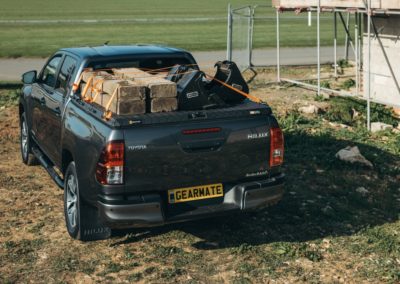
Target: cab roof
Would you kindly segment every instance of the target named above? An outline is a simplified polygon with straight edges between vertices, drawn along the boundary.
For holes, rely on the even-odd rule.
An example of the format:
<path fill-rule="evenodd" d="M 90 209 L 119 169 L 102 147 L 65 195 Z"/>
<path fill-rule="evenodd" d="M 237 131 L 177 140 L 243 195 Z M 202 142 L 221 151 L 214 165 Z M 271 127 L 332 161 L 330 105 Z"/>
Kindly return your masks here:
<path fill-rule="evenodd" d="M 154 54 L 161 55 L 176 55 L 189 54 L 186 50 L 171 47 L 155 45 L 104 45 L 102 46 L 65 48 L 59 50 L 72 53 L 82 58 L 103 57 L 112 57 L 117 56 L 119 57 L 135 55 L 150 55 Z"/>

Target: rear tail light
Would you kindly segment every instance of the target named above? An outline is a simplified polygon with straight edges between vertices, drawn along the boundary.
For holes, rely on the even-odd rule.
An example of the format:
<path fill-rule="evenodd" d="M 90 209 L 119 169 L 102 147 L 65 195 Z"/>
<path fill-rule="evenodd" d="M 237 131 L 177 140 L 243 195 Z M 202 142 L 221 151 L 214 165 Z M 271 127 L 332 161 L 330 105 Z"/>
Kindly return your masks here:
<path fill-rule="evenodd" d="M 112 141 L 106 145 L 105 149 L 101 153 L 96 169 L 96 178 L 99 183 L 106 185 L 110 185 L 123 184 L 124 160 L 124 142 L 120 141 Z"/>
<path fill-rule="evenodd" d="M 283 163 L 284 151 L 284 139 L 282 130 L 278 127 L 276 127 L 270 129 L 270 167 L 278 166 L 282 164 Z"/>

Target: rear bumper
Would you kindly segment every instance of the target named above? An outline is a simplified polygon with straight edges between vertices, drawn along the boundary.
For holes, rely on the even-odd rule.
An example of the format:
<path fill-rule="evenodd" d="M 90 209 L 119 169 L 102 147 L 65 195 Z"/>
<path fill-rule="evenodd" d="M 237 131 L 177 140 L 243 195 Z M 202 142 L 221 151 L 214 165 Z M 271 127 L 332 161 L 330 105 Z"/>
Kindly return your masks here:
<path fill-rule="evenodd" d="M 160 194 L 149 194 L 137 196 L 123 202 L 108 201 L 104 200 L 98 201 L 98 207 L 101 218 L 107 225 L 113 228 L 141 227 L 156 226 L 164 224 L 184 221 L 216 215 L 231 211 L 240 210 L 251 210 L 265 207 L 276 203 L 282 198 L 285 176 L 282 174 L 279 176 L 265 180 L 244 183 L 232 186 L 227 190 L 226 189 L 222 203 L 212 205 L 196 207 L 190 210 L 177 215 L 169 216 L 166 212 L 166 205 Z"/>

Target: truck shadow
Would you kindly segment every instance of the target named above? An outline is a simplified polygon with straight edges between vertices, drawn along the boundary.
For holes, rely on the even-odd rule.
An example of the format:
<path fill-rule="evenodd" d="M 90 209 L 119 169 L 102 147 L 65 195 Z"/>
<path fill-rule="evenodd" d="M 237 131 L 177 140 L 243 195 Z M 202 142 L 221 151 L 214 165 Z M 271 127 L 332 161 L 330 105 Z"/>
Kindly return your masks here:
<path fill-rule="evenodd" d="M 281 241 L 290 242 L 297 242 L 313 240 L 330 236 L 338 236 L 354 234 L 362 229 L 396 221 L 400 210 L 400 203 L 395 199 L 400 198 L 399 184 L 400 174 L 400 157 L 375 147 L 343 140 L 337 140 L 330 136 L 310 136 L 302 134 L 290 135 L 286 136 L 286 151 L 284 171 L 287 176 L 285 188 L 286 192 L 281 202 L 274 206 L 255 212 L 229 214 L 229 215 L 144 230 L 120 231 L 116 235 L 128 234 L 125 239 L 114 244 L 115 245 L 137 241 L 141 239 L 168 233 L 174 230 L 179 230 L 192 235 L 200 239 L 191 245 L 195 248 L 205 250 L 241 246 L 245 244 L 255 245 Z M 375 165 L 373 170 L 356 164 L 347 164 L 335 158 L 335 153 L 347 146 L 358 146 L 362 154 Z"/>

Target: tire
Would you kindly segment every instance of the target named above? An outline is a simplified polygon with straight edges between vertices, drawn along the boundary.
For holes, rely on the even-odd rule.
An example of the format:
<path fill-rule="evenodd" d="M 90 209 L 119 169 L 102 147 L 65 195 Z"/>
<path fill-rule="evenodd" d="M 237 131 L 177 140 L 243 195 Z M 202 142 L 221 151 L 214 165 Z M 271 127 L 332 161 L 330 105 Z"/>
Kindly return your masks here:
<path fill-rule="evenodd" d="M 75 162 L 73 160 L 68 166 L 64 176 L 64 214 L 68 233 L 72 238 L 83 241 L 87 241 L 105 239 L 109 238 L 111 235 L 111 229 L 101 223 L 98 214 L 97 208 L 94 207 L 86 203 L 81 196 L 80 192 L 79 181 L 76 170 Z"/>
<path fill-rule="evenodd" d="M 30 133 L 27 122 L 25 113 L 22 113 L 21 117 L 20 118 L 20 146 L 21 156 L 23 163 L 29 166 L 37 164 L 37 162 L 36 158 L 32 153 L 32 140 L 30 134 Z"/>
<path fill-rule="evenodd" d="M 75 239 L 79 239 L 79 232 L 80 226 L 79 222 L 80 218 L 80 209 L 79 186 L 76 172 L 75 163 L 71 162 L 68 167 L 65 174 L 64 185 L 64 212 L 67 230 L 70 236 Z"/>

